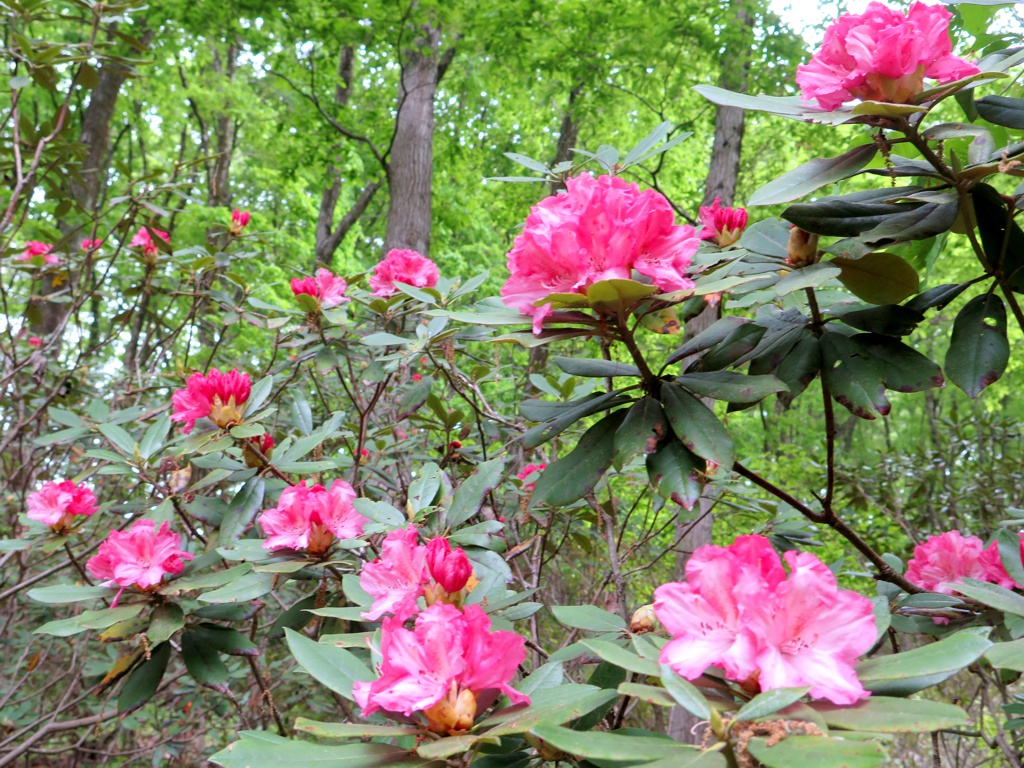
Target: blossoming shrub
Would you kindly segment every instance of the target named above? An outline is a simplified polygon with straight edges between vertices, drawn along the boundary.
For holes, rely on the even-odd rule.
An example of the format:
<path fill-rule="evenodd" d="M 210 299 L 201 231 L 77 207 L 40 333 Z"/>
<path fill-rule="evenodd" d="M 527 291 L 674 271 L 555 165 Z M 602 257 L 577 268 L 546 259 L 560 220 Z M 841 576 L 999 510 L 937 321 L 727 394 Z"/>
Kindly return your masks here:
<path fill-rule="evenodd" d="M 675 143 L 664 124 L 624 156 L 586 155 L 545 175 L 566 189 L 535 204 L 509 250 L 500 298 L 479 296 L 487 276 L 455 276 L 415 251 L 392 249 L 365 272 L 341 276 L 323 267 L 275 286 L 250 286 L 239 270 L 259 242 L 248 212 L 232 211 L 205 246 L 171 238 L 150 198 L 123 200 L 125 220 L 70 254 L 33 241 L 7 255 L 27 307 L 44 275 L 74 282 L 67 322 L 88 340 L 82 314 L 100 299 L 71 278 L 97 255 L 141 267 L 138 314 L 117 315 L 104 339 L 133 363 L 115 393 L 74 391 L 69 373 L 24 416 L 3 450 L 47 450 L 5 501 L 21 517 L 0 549 L 26 571 L 3 594 L 20 600 L 50 649 L 63 647 L 87 693 L 57 700 L 54 715 L 89 705 L 53 732 L 125 722 L 140 732 L 205 709 L 203 758 L 224 766 L 478 764 L 483 768 L 538 763 L 869 768 L 890 762 L 890 733 L 969 733 L 967 711 L 937 698 L 936 684 L 974 672 L 1010 700 L 1006 680 L 1024 667 L 1021 538 L 1014 521 L 972 537 L 951 530 L 894 554 L 847 508 L 836 460 L 837 413 L 870 421 L 894 409 L 885 392 L 915 393 L 954 383 L 974 398 L 1008 370 L 1007 307 L 1022 329 L 1020 232 L 1004 175 L 1015 175 L 1018 143 L 981 158 L 941 143 L 962 127 L 923 123 L 940 103 L 1002 79 L 1014 52 L 974 65 L 952 56 L 945 10 L 915 4 L 906 15 L 873 3 L 862 16 L 843 16 L 800 77 L 807 103 L 700 89 L 712 98 L 830 124 L 867 123 L 876 132 L 869 143 L 793 171 L 751 195 L 759 205 L 789 203 L 863 171 L 877 152 L 889 177 L 878 187 L 789 205 L 778 220 L 716 201 L 686 225 L 664 195 L 622 177 Z M 822 449 L 801 465 L 813 489 L 788 488 L 740 437 L 740 412 L 774 397 L 786 408 L 810 389 L 822 396 Z M 917 269 L 894 251 L 943 235 L 968 229 L 981 277 L 922 290 Z M 743 512 L 728 522 L 760 531 L 696 549 L 679 570 L 668 559 L 717 497 Z M 929 312 L 949 305 L 957 312 L 942 368 L 912 344 L 911 333 Z M 970 95 L 984 136 L 1019 127 L 1020 99 Z M 71 343 L 55 336 L 14 356 L 10 374 L 30 392 L 43 351 L 71 362 Z M 50 735 L 53 719 L 14 709 L 8 763 Z M 549 369 L 527 371 L 493 341 L 555 346 Z M 680 335 L 681 325 L 710 305 L 729 311 L 692 339 Z M 686 744 L 658 731 L 682 711 L 697 723 Z M 537 395 L 509 408 L 512 378 Z M 916 148 L 921 160 L 896 159 L 893 148 Z M 226 328 L 257 341 L 233 346 Z M 946 87 L 923 91 L 925 77 Z"/>

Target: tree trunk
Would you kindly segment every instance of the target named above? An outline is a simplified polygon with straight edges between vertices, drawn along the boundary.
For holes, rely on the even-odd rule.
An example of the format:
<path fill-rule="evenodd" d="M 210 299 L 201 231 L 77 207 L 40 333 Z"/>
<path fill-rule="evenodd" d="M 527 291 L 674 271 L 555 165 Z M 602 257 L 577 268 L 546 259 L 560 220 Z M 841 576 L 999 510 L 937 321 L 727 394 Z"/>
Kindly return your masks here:
<path fill-rule="evenodd" d="M 454 53 L 455 48 L 450 48 L 439 58 L 440 30 L 426 25 L 407 53 L 402 69 L 399 91 L 398 113 L 387 171 L 390 199 L 384 248 L 385 252 L 393 248 L 413 249 L 426 257 L 429 253 L 432 205 L 431 201 L 434 120 L 434 100 L 438 84 Z"/>
<path fill-rule="evenodd" d="M 706 179 L 702 206 L 709 206 L 719 197 L 722 205 L 731 206 L 734 200 L 738 179 L 745 122 L 745 111 L 736 107 L 717 106 L 713 149 Z M 676 558 L 677 578 L 682 580 L 688 558 L 697 547 L 709 545 L 713 539 L 713 517 L 711 513 L 716 493 L 713 486 L 705 486 L 705 492 L 698 501 L 696 522 L 679 516 L 675 523 L 676 536 L 679 540 Z M 670 712 L 668 734 L 676 740 L 692 744 L 700 744 L 702 735 L 695 727 L 699 721 L 683 708 L 676 706 Z M 744 57 L 721 60 L 720 85 L 731 90 L 744 90 L 746 86 L 746 70 L 748 63 Z M 710 326 L 721 317 L 721 304 L 708 308 L 685 324 L 684 338 L 692 338 Z M 736 11 L 736 21 L 745 32 L 751 28 L 753 20 L 744 8 Z M 714 400 L 701 398 L 707 407 L 714 409 Z M 731 468 L 721 467 L 719 473 L 727 473 Z M 689 363 L 688 359 L 681 362 L 681 370 Z"/>

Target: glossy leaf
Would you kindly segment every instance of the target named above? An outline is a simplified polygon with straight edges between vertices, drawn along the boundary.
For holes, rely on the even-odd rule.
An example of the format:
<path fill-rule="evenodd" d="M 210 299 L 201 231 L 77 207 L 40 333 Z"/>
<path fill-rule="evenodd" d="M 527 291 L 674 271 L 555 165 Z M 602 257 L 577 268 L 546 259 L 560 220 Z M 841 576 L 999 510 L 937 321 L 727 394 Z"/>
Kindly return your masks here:
<path fill-rule="evenodd" d="M 478 512 L 489 492 L 499 485 L 504 464 L 504 460 L 499 458 L 477 464 L 455 492 L 452 501 L 445 514 L 445 524 L 450 527 L 455 527 L 465 522 Z"/>
<path fill-rule="evenodd" d="M 670 425 L 680 441 L 697 455 L 715 462 L 720 466 L 731 467 L 732 463 L 733 443 L 731 436 L 712 411 L 692 395 L 675 384 L 664 383 L 661 388 L 661 397 Z"/>
<path fill-rule="evenodd" d="M 651 397 L 645 397 L 633 404 L 628 410 L 625 417 L 615 433 L 614 442 L 613 465 L 619 470 L 635 456 L 653 454 L 657 449 L 659 444 L 668 433 L 668 424 L 659 401 Z"/>
<path fill-rule="evenodd" d="M 612 377 L 616 376 L 639 377 L 641 372 L 633 365 L 601 359 L 554 356 L 551 361 L 567 374 L 583 377 Z"/>
<path fill-rule="evenodd" d="M 1000 611 L 1018 616 L 1024 617 L 1024 597 L 1015 592 L 995 584 L 971 578 L 964 578 L 963 583 L 958 585 L 958 592 L 985 605 Z M 960 585 L 964 589 L 959 589 Z"/>
<path fill-rule="evenodd" d="M 647 456 L 646 466 L 650 482 L 659 495 L 666 499 L 670 499 L 690 511 L 701 494 L 703 486 L 700 480 L 700 473 L 706 469 L 706 461 L 701 459 L 680 442 L 677 438 L 667 440 L 661 444 L 656 452 Z"/>
<path fill-rule="evenodd" d="M 798 199 L 824 186 L 854 175 L 864 167 L 877 154 L 878 148 L 873 142 L 855 147 L 841 155 L 833 158 L 816 158 L 801 165 L 756 190 L 747 200 L 747 206 L 773 205 Z"/>
<path fill-rule="evenodd" d="M 241 731 L 240 739 L 209 758 L 212 763 L 229 768 L 280 768 L 284 766 L 302 766 L 310 768 L 376 768 L 384 764 L 397 768 L 414 765 L 425 766 L 424 760 L 401 759 L 409 752 L 399 747 L 373 742 L 330 746 L 317 744 L 306 741 L 291 740 L 263 731 Z"/>
<path fill-rule="evenodd" d="M 1001 377 L 1009 361 L 1010 349 L 1007 337 L 1007 322 L 1005 306 L 1001 298 L 990 293 L 972 298 L 960 311 L 955 320 L 944 367 L 947 376 L 971 398 L 976 398 L 983 390 Z"/>
<path fill-rule="evenodd" d="M 262 510 L 265 491 L 265 480 L 261 477 L 252 477 L 244 483 L 240 489 L 235 493 L 221 522 L 219 540 L 220 546 L 227 546 L 237 539 L 241 537 L 253 522 L 256 516 Z"/>
<path fill-rule="evenodd" d="M 709 371 L 689 373 L 676 378 L 676 382 L 696 395 L 733 403 L 746 404 L 759 402 L 770 395 L 785 391 L 789 388 L 782 380 L 770 375 L 746 375 L 732 371 Z"/>
<path fill-rule="evenodd" d="M 838 315 L 842 322 L 856 329 L 876 334 L 893 337 L 910 335 L 924 318 L 923 314 L 911 309 L 895 304 L 887 304 L 866 309 L 844 312 Z"/>
<path fill-rule="evenodd" d="M 654 677 L 660 677 L 660 670 L 657 660 L 642 658 L 632 651 L 607 640 L 593 639 L 582 640 L 583 645 L 601 659 L 627 670 L 643 676 Z"/>
<path fill-rule="evenodd" d="M 592 685 L 566 684 L 531 694 L 531 703 L 527 706 L 501 711 L 492 715 L 476 727 L 481 730 L 487 727 L 487 735 L 509 735 L 525 732 L 538 725 L 567 723 L 621 698 L 615 689 L 601 689 Z"/>
<path fill-rule="evenodd" d="M 556 619 L 564 626 L 596 632 L 617 632 L 625 630 L 626 624 L 621 617 L 597 607 L 589 605 L 581 605 L 561 606 L 554 605 L 549 606 Z"/>
<path fill-rule="evenodd" d="M 734 316 L 730 316 L 719 319 L 706 329 L 674 351 L 666 360 L 666 366 L 678 362 L 684 358 L 719 344 L 734 334 L 740 326 L 750 324 L 746 320 Z"/>
<path fill-rule="evenodd" d="M 904 393 L 923 391 L 927 389 L 944 386 L 945 380 L 938 365 L 897 339 L 869 333 L 852 336 L 852 341 L 859 345 L 881 369 L 885 388 Z"/>
<path fill-rule="evenodd" d="M 809 705 L 821 715 L 830 728 L 883 733 L 924 732 L 964 726 L 968 723 L 967 713 L 954 705 L 928 700 L 917 700 L 880 696 L 873 696 L 851 705 L 840 706 L 824 702 L 813 702 Z"/>
<path fill-rule="evenodd" d="M 578 401 L 574 401 L 571 407 L 567 404 L 556 404 L 560 406 L 567 406 L 554 418 L 550 421 L 532 428 L 522 435 L 521 440 L 525 448 L 535 448 L 553 438 L 578 421 L 600 410 L 611 407 L 624 400 L 620 397 L 620 389 L 612 392 L 594 396 L 589 396 Z"/>
<path fill-rule="evenodd" d="M 29 598 L 39 602 L 51 604 L 61 604 L 79 602 L 114 596 L 116 589 L 103 586 L 88 586 L 57 585 L 53 586 L 31 589 L 26 593 Z"/>
<path fill-rule="evenodd" d="M 189 673 L 195 681 L 204 686 L 221 691 L 227 690 L 228 670 L 217 651 L 203 642 L 203 638 L 194 630 L 184 632 L 181 639 L 181 654 Z"/>
<path fill-rule="evenodd" d="M 919 291 L 919 277 L 917 271 L 901 257 L 896 254 L 887 252 L 874 252 L 857 259 L 837 257 L 829 262 L 841 268 L 839 279 L 848 290 L 859 298 L 869 303 L 881 305 L 898 303 Z"/>
<path fill-rule="evenodd" d="M 989 122 L 1006 127 L 1016 129 L 1024 129 L 1024 99 L 1003 96 L 989 95 L 974 102 L 979 115 Z"/>
<path fill-rule="evenodd" d="M 805 230 L 823 235 L 842 237 L 854 237 L 871 230 L 893 217 L 905 212 L 910 208 L 916 208 L 920 205 L 896 202 L 909 194 L 920 191 L 920 187 L 903 187 L 892 189 L 870 190 L 839 196 L 825 197 L 811 203 L 791 205 L 782 214 L 783 218 Z"/>
<path fill-rule="evenodd" d="M 753 720 L 773 714 L 799 700 L 810 690 L 810 686 L 806 687 L 770 689 L 759 694 L 742 706 L 735 716 L 736 720 Z"/>
<path fill-rule="evenodd" d="M 583 434 L 573 451 L 548 466 L 536 481 L 530 500 L 531 507 L 544 503 L 557 507 L 573 503 L 593 491 L 613 460 L 615 434 L 625 417 L 625 412 L 620 410 L 605 417 Z"/>
<path fill-rule="evenodd" d="M 677 674 L 666 664 L 660 664 L 662 684 L 678 704 L 700 720 L 705 720 L 710 717 L 711 709 L 706 699 L 694 685 Z"/>
<path fill-rule="evenodd" d="M 1020 585 L 1024 585 L 1024 562 L 1022 562 L 1021 539 L 1019 533 L 1002 528 L 997 531 L 996 536 L 1000 558 L 1004 568 L 1012 579 Z"/>
<path fill-rule="evenodd" d="M 145 606 L 141 602 L 133 605 L 127 605 L 93 611 L 85 611 L 77 616 L 65 619 L 50 621 L 34 629 L 32 634 L 46 634 L 59 637 L 68 637 L 92 629 L 104 629 L 120 622 L 131 619 L 138 615 Z"/>
<path fill-rule="evenodd" d="M 1010 218 L 1010 213 L 1000 193 L 990 185 L 982 183 L 973 188 L 971 194 L 981 242 L 986 259 L 993 267 L 1003 273 L 1008 284 L 1018 292 L 1024 290 L 1024 233 L 1017 221 Z"/>
<path fill-rule="evenodd" d="M 694 764 L 689 760 L 699 758 L 700 752 L 694 747 L 680 743 L 661 735 L 653 733 L 649 736 L 626 736 L 614 732 L 580 731 L 553 725 L 541 725 L 531 729 L 531 733 L 549 744 L 572 755 L 597 760 L 635 760 L 639 754 L 648 759 L 673 758 L 680 767 Z"/>
<path fill-rule="evenodd" d="M 171 643 L 163 642 L 151 648 L 149 659 L 144 661 L 133 670 L 123 686 L 117 700 L 118 713 L 123 715 L 133 712 L 146 703 L 156 692 L 168 665 L 171 654 Z"/>
<path fill-rule="evenodd" d="M 902 653 L 876 657 L 862 662 L 855 668 L 858 677 L 865 688 L 875 694 L 890 696 L 906 696 L 947 679 L 975 661 L 991 647 L 992 643 L 980 635 L 969 631 L 962 631 L 934 643 Z"/>
<path fill-rule="evenodd" d="M 884 393 L 884 375 L 880 366 L 873 360 L 854 342 L 844 335 L 834 332 L 825 332 L 820 338 L 824 364 L 823 379 L 833 398 L 857 416 L 869 420 L 875 419 L 874 411 L 887 416 L 891 406 Z"/>
<path fill-rule="evenodd" d="M 317 680 L 345 698 L 352 699 L 352 685 L 358 681 L 370 681 L 376 678 L 372 671 L 350 651 L 328 644 L 318 643 L 291 629 L 284 629 L 289 649 L 298 664 Z"/>
<path fill-rule="evenodd" d="M 822 368 L 822 357 L 820 344 L 818 338 L 813 336 L 807 336 L 799 340 L 779 365 L 776 371 L 776 376 L 788 386 L 788 392 L 781 392 L 779 398 L 781 402 L 788 407 L 797 396 L 802 393 L 815 378 Z"/>
<path fill-rule="evenodd" d="M 770 748 L 765 738 L 752 738 L 748 747 L 751 754 L 768 768 L 874 768 L 885 764 L 887 756 L 882 746 L 874 741 L 856 741 L 836 739 L 820 736 L 789 735 Z"/>

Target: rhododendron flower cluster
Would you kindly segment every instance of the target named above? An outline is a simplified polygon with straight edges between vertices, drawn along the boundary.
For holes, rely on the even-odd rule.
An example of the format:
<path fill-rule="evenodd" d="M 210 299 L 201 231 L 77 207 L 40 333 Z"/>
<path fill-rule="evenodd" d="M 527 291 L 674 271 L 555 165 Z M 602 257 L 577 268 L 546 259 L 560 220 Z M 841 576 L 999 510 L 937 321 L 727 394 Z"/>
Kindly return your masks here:
<path fill-rule="evenodd" d="M 1022 587 L 1009 576 L 1002 563 L 996 541 L 986 548 L 981 539 L 975 536 L 965 536 L 955 530 L 931 537 L 915 547 L 913 558 L 909 561 L 906 574 L 908 581 L 927 590 L 949 595 L 954 594 L 956 585 L 962 583 L 966 577 L 993 583 L 1006 588 Z"/>
<path fill-rule="evenodd" d="M 399 282 L 419 288 L 436 286 L 439 278 L 439 270 L 434 262 L 415 251 L 404 249 L 392 249 L 376 267 L 374 273 L 368 280 L 375 296 L 386 297 L 391 296 L 398 290 L 394 283 Z"/>
<path fill-rule="evenodd" d="M 519 480 L 524 481 L 534 473 L 543 472 L 547 467 L 546 463 L 534 464 L 531 463 L 526 465 L 516 476 Z M 533 483 L 530 483 L 523 486 L 524 490 L 531 490 L 535 487 Z"/>
<path fill-rule="evenodd" d="M 241 211 L 237 209 L 232 211 L 231 220 L 230 233 L 235 236 L 241 235 L 243 230 L 250 222 L 251 217 L 249 211 Z"/>
<path fill-rule="evenodd" d="M 584 293 L 594 282 L 610 279 L 631 279 L 633 270 L 650 278 L 659 289 L 666 292 L 690 289 L 694 285 L 687 275 L 692 256 L 700 245 L 694 227 L 675 224 L 674 210 L 664 196 L 653 190 L 640 191 L 639 186 L 617 177 L 584 174 L 566 181 L 566 191 L 546 198 L 533 206 L 522 231 L 515 239 L 507 263 L 510 275 L 501 292 L 505 304 L 533 317 L 533 332 L 539 333 L 545 319 L 552 310 L 551 304 L 534 305 L 553 293 Z"/>
<path fill-rule="evenodd" d="M 181 573 L 184 566 L 183 561 L 192 560 L 194 555 L 181 548 L 181 536 L 171 531 L 166 521 L 157 529 L 154 521 L 147 519 L 136 520 L 127 531 L 112 531 L 105 541 L 101 543 L 97 554 L 87 562 L 86 567 L 91 575 L 107 584 L 115 584 L 124 589 L 133 585 L 145 590 L 159 585 L 165 576 Z"/>
<path fill-rule="evenodd" d="M 306 294 L 315 298 L 321 308 L 331 308 L 351 300 L 343 294 L 347 289 L 347 283 L 343 278 L 334 276 L 328 269 L 320 268 L 317 272 L 315 277 L 295 278 L 291 279 L 291 288 L 295 296 Z"/>
<path fill-rule="evenodd" d="M 262 546 L 269 550 L 285 549 L 304 550 L 311 556 L 319 556 L 326 552 L 336 539 L 349 539 L 359 536 L 369 521 L 356 510 L 353 504 L 355 493 L 351 485 L 342 480 L 335 480 L 329 490 L 318 484 L 308 488 L 304 480 L 283 491 L 276 507 L 263 512 L 258 521 L 267 537 Z"/>
<path fill-rule="evenodd" d="M 160 250 L 151 237 L 150 230 L 163 240 L 169 243 L 170 239 L 169 233 L 153 228 L 141 227 L 133 237 L 130 243 L 131 247 L 141 248 L 145 256 L 156 256 Z"/>
<path fill-rule="evenodd" d="M 419 533 L 415 525 L 389 532 L 382 543 L 380 558 L 365 565 L 360 575 L 360 585 L 375 600 L 370 608 L 361 614 L 364 619 L 376 620 L 387 614 L 392 614 L 401 622 L 419 611 L 418 598 L 424 597 L 428 605 L 440 602 L 461 605 L 463 593 L 473 575 L 472 566 L 462 548 L 452 549 L 446 538 L 435 538 L 426 546 L 418 544 Z"/>
<path fill-rule="evenodd" d="M 943 6 L 914 2 L 906 14 L 878 2 L 871 2 L 863 14 L 845 13 L 826 31 L 822 46 L 814 55 L 810 64 L 798 66 L 796 78 L 804 101 L 816 100 L 821 107 L 828 110 L 837 109 L 845 102 L 857 99 L 896 103 L 911 103 L 924 89 L 924 78 L 931 78 L 943 84 L 976 74 L 980 71 L 977 66 L 953 55 L 948 26 L 951 15 Z"/>
<path fill-rule="evenodd" d="M 379 678 L 371 682 L 355 682 L 353 696 L 363 709 L 362 714 L 366 718 L 381 709 L 410 716 L 421 711 L 426 718 L 428 728 L 435 733 L 457 735 L 471 728 L 485 692 L 506 694 L 514 704 L 529 702 L 529 697 L 513 689 L 508 683 L 525 657 L 525 640 L 516 633 L 507 631 L 490 631 L 490 619 L 478 605 L 471 605 L 462 610 L 444 603 L 436 603 L 418 614 L 414 630 L 403 628 L 401 618 L 393 617 L 383 621 L 379 652 L 382 659 Z"/>
<path fill-rule="evenodd" d="M 224 428 L 238 424 L 243 418 L 245 404 L 251 392 L 251 382 L 247 373 L 239 373 L 236 369 L 224 374 L 212 367 L 207 374 L 193 373 L 189 378 L 184 389 L 177 390 L 172 396 L 172 409 L 171 420 L 184 422 L 184 433 L 189 435 L 198 419 L 208 418 L 219 427 Z"/>
<path fill-rule="evenodd" d="M 738 241 L 747 223 L 748 217 L 746 209 L 740 208 L 722 207 L 720 197 L 716 197 L 711 206 L 703 206 L 699 208 L 699 219 L 702 226 L 699 237 L 703 240 L 712 240 L 721 247 L 725 247 Z"/>
<path fill-rule="evenodd" d="M 55 532 L 61 533 L 73 527 L 77 518 L 90 516 L 96 512 L 96 498 L 91 489 L 68 480 L 58 482 L 47 482 L 40 489 L 29 494 L 26 500 L 27 516 L 48 526 Z"/>
<path fill-rule="evenodd" d="M 45 264 L 57 264 L 60 260 L 57 254 L 52 253 L 53 245 L 40 241 L 27 241 L 23 253 L 16 258 L 19 260 L 28 260 L 37 256 L 43 256 Z"/>
<path fill-rule="evenodd" d="M 754 690 L 810 686 L 810 696 L 846 706 L 868 695 L 854 673 L 855 660 L 875 643 L 876 633 L 872 602 L 862 595 L 838 588 L 833 572 L 811 553 L 785 552 L 790 571 L 788 577 L 777 554 L 764 536 L 739 536 L 730 547 L 700 546 L 686 564 L 686 582 L 665 584 L 655 591 L 654 609 L 657 617 L 674 638 L 662 649 L 660 660 L 685 678 L 696 679 L 711 665 L 723 668 L 726 677 Z"/>

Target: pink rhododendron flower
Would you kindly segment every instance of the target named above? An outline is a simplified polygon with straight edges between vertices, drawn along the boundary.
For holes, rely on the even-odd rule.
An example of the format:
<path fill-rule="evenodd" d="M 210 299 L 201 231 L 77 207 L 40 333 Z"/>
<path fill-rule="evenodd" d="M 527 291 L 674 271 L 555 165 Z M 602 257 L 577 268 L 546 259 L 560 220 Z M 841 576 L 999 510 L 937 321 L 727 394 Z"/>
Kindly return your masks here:
<path fill-rule="evenodd" d="M 449 594 L 456 593 L 464 589 L 473 573 L 473 568 L 462 548 L 452 549 L 449 541 L 441 536 L 431 540 L 427 546 L 426 561 L 429 573 L 438 584 Z"/>
<path fill-rule="evenodd" d="M 46 482 L 41 489 L 29 494 L 26 500 L 27 516 L 48 526 L 55 532 L 60 533 L 73 527 L 77 517 L 91 516 L 96 510 L 96 497 L 90 489 L 68 480 L 60 482 Z"/>
<path fill-rule="evenodd" d="M 368 520 L 354 509 L 355 492 L 349 484 L 342 480 L 335 480 L 329 490 L 318 484 L 308 489 L 304 480 L 282 492 L 277 506 L 262 513 L 258 522 L 267 536 L 262 546 L 269 550 L 283 549 L 304 550 L 313 556 L 320 556 L 329 549 L 336 539 L 347 539 L 359 536 Z"/>
<path fill-rule="evenodd" d="M 814 556 L 806 553 L 785 553 L 792 572 L 787 577 L 779 557 L 766 538 L 754 535 L 738 537 L 730 547 L 699 547 L 686 565 L 686 582 L 665 584 L 655 591 L 654 613 L 674 638 L 662 649 L 660 660 L 688 679 L 698 678 L 708 666 L 720 666 L 728 679 L 766 689 L 812 685 L 811 695 L 846 705 L 868 695 L 861 687 L 852 669 L 857 657 L 868 650 L 876 639 L 872 602 L 865 597 L 838 588 L 830 570 Z"/>
<path fill-rule="evenodd" d="M 382 709 L 411 716 L 418 711 L 424 714 L 429 730 L 441 734 L 456 735 L 470 729 L 477 713 L 478 697 L 486 691 L 506 694 L 514 704 L 528 703 L 530 698 L 513 689 L 509 683 L 525 656 L 525 640 L 514 632 L 490 630 L 490 620 L 478 605 L 468 606 L 464 612 L 445 604 L 435 604 L 418 614 L 414 630 L 405 629 L 398 618 L 387 618 L 382 625 L 380 678 L 371 682 L 356 682 L 352 692 L 365 718 Z"/>
<path fill-rule="evenodd" d="M 291 288 L 294 295 L 308 294 L 317 300 L 319 305 L 324 308 L 331 308 L 351 300 L 343 294 L 347 289 L 347 283 L 343 278 L 334 276 L 329 270 L 321 268 L 317 272 L 315 277 L 295 278 L 291 279 Z"/>
<path fill-rule="evenodd" d="M 39 347 L 43 345 L 43 340 L 36 336 L 31 336 L 28 340 L 28 344 L 33 347 Z"/>
<path fill-rule="evenodd" d="M 417 382 L 422 381 L 422 375 L 417 373 L 418 374 L 413 374 L 411 378 L 413 382 Z"/>
<path fill-rule="evenodd" d="M 415 251 L 404 249 L 392 249 L 376 267 L 374 273 L 368 280 L 374 296 L 387 297 L 397 292 L 396 281 L 415 287 L 435 287 L 439 278 L 439 270 L 434 262 Z"/>
<path fill-rule="evenodd" d="M 98 249 L 102 244 L 102 239 L 87 239 L 89 238 L 81 240 L 80 249 L 83 251 L 88 251 Z"/>
<path fill-rule="evenodd" d="M 538 473 L 544 471 L 547 467 L 546 463 L 534 464 L 531 463 L 526 465 L 516 476 L 519 480 L 524 481 L 532 474 L 536 472 Z M 535 484 L 531 483 L 523 486 L 523 490 L 533 490 Z"/>
<path fill-rule="evenodd" d="M 249 211 L 241 211 L 237 209 L 232 211 L 231 220 L 230 233 L 235 236 L 240 235 L 244 229 L 250 222 L 251 217 Z"/>
<path fill-rule="evenodd" d="M 59 255 L 52 253 L 54 245 L 40 241 L 27 241 L 25 245 L 25 249 L 21 255 L 16 258 L 19 260 L 25 261 L 37 256 L 44 256 L 44 264 L 56 264 L 60 262 Z"/>
<path fill-rule="evenodd" d="M 87 562 L 86 568 L 96 579 L 125 588 L 135 586 L 145 590 L 158 585 L 167 574 L 178 574 L 184 569 L 183 561 L 192 560 L 194 555 L 181 548 L 181 536 L 171 531 L 166 521 L 157 529 L 154 521 L 145 519 L 136 520 L 127 531 L 112 531 L 99 548 L 98 553 Z"/>
<path fill-rule="evenodd" d="M 550 304 L 534 305 L 553 293 L 583 293 L 595 282 L 610 279 L 630 279 L 634 270 L 649 277 L 663 292 L 692 288 L 693 284 L 686 274 L 699 242 L 692 227 L 675 225 L 673 209 L 666 199 L 654 190 L 640 191 L 638 186 L 616 177 L 583 175 L 566 180 L 566 191 L 546 198 L 533 206 L 522 231 L 516 238 L 507 258 L 510 275 L 502 289 L 502 298 L 507 305 L 533 317 L 534 332 L 539 334 L 545 318 L 553 311 Z"/>
<path fill-rule="evenodd" d="M 981 560 L 986 569 L 986 580 L 1008 589 L 1024 589 L 1024 585 L 1017 583 L 1009 574 L 1004 566 L 1000 555 L 997 541 L 993 541 L 982 553 Z M 1019 554 L 1024 561 L 1024 533 L 1019 533 L 1020 541 Z"/>
<path fill-rule="evenodd" d="M 154 242 L 150 233 L 150 230 L 145 227 L 141 227 L 130 242 L 130 246 L 141 248 L 143 252 L 146 256 L 154 256 L 159 253 L 159 249 Z M 170 235 L 166 232 L 153 228 L 149 228 L 160 238 L 169 243 Z"/>
<path fill-rule="evenodd" d="M 948 26 L 951 15 L 943 6 L 914 2 L 906 14 L 878 2 L 871 2 L 863 14 L 845 13 L 826 31 L 822 46 L 814 55 L 810 64 L 798 66 L 796 78 L 804 101 L 816 100 L 821 107 L 828 110 L 837 109 L 845 102 L 857 99 L 910 104 L 924 89 L 924 79 L 929 78 L 945 84 L 980 72 L 977 66 L 953 55 Z"/>
<path fill-rule="evenodd" d="M 745 208 L 721 207 L 720 197 L 716 197 L 711 206 L 700 206 L 699 211 L 699 219 L 702 226 L 700 234 L 701 240 L 714 240 L 720 247 L 725 247 L 738 241 L 747 223 L 748 216 Z"/>
<path fill-rule="evenodd" d="M 251 392 L 251 382 L 247 373 L 239 373 L 236 368 L 228 373 L 221 373 L 217 368 L 211 368 L 208 374 L 194 373 L 190 376 L 184 389 L 177 390 L 172 396 L 172 420 L 185 422 L 184 433 L 189 435 L 198 419 L 208 418 L 219 427 L 224 428 L 238 424 L 242 420 L 244 413 L 244 406 Z"/>
<path fill-rule="evenodd" d="M 981 539 L 975 536 L 964 537 L 959 531 L 953 530 L 930 538 L 915 547 L 914 554 L 908 565 L 906 575 L 909 582 L 928 590 L 949 595 L 954 594 L 956 585 L 962 583 L 965 577 L 995 583 L 1011 588 L 1017 586 L 1003 568 L 996 543 L 986 549 Z"/>
<path fill-rule="evenodd" d="M 423 594 L 428 575 L 426 568 L 426 547 L 418 545 L 418 530 L 413 524 L 406 528 L 392 531 L 385 538 L 381 545 L 381 555 L 379 559 L 364 566 L 360 575 L 360 586 L 375 599 L 370 609 L 361 614 L 363 619 L 376 620 L 389 613 L 394 615 L 400 623 L 418 611 L 417 598 Z"/>

